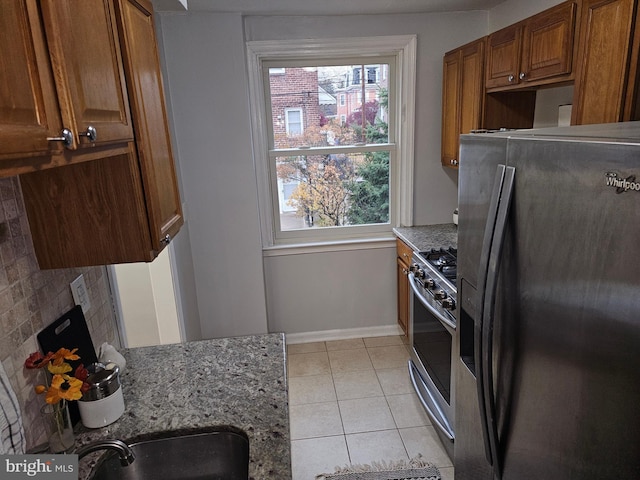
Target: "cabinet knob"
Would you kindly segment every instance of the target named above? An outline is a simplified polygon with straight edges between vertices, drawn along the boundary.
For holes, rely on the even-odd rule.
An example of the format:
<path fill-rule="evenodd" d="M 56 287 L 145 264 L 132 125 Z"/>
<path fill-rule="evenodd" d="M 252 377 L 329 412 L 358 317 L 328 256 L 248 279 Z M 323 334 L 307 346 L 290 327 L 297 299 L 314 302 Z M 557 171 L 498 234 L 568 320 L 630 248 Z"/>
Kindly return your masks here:
<path fill-rule="evenodd" d="M 509 75 L 508 78 L 508 82 L 511 83 L 515 80 L 515 79 L 514 75 Z"/>
<path fill-rule="evenodd" d="M 172 240 L 170 235 L 168 234 L 166 234 L 165 237 L 160 240 L 162 244 L 168 245 L 171 241 Z"/>
<path fill-rule="evenodd" d="M 522 80 L 524 80 L 526 78 L 526 74 L 523 72 L 522 71 L 519 75 L 519 79 Z"/>
<path fill-rule="evenodd" d="M 458 161 L 455 159 L 451 159 L 450 162 L 450 164 L 454 166 L 458 165 Z"/>
<path fill-rule="evenodd" d="M 73 144 L 73 136 L 71 131 L 67 128 L 63 128 L 60 133 L 60 136 L 56 137 L 47 137 L 47 141 L 57 141 L 62 142 L 65 148 L 70 148 Z"/>
<path fill-rule="evenodd" d="M 80 137 L 85 136 L 92 142 L 95 142 L 97 139 L 97 132 L 96 128 L 92 126 L 88 126 L 85 132 L 82 132 L 78 134 Z"/>

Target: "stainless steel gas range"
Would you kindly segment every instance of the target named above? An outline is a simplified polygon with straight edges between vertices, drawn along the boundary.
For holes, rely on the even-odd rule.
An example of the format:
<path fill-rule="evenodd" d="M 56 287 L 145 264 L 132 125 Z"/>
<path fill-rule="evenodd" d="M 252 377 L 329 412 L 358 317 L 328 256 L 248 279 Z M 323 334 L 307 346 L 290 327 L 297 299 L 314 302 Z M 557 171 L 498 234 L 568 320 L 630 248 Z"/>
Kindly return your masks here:
<path fill-rule="evenodd" d="M 456 326 L 456 294 L 457 249 L 452 248 L 442 248 L 413 254 L 409 275 L 410 291 L 410 330 L 411 358 L 409 362 L 409 372 L 413 385 L 449 456 L 453 459 L 454 425 L 454 414 L 452 398 L 453 391 L 453 349 Z"/>

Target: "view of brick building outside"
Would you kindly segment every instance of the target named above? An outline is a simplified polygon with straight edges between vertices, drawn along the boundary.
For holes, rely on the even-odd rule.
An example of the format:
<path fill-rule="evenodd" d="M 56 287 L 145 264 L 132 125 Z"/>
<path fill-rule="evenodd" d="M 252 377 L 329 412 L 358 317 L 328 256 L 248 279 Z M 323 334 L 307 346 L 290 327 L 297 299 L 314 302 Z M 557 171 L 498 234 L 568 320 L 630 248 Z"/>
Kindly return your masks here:
<path fill-rule="evenodd" d="M 288 133 L 302 133 L 307 127 L 320 125 L 320 106 L 318 88 L 318 74 L 316 69 L 292 68 L 288 68 L 280 70 L 271 69 L 270 76 L 270 83 L 273 125 L 276 148 L 291 146 L 289 142 L 283 143 L 282 139 Z M 298 129 L 297 121 L 301 122 Z"/>

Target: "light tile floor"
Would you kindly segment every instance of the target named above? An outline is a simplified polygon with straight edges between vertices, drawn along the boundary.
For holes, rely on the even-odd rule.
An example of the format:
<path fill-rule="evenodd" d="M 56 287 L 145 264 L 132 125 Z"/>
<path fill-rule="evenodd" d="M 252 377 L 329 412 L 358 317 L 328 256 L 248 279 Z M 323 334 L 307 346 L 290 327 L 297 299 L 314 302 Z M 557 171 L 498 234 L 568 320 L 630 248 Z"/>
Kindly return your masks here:
<path fill-rule="evenodd" d="M 408 460 L 419 454 L 439 467 L 444 480 L 454 480 L 454 469 L 411 385 L 407 369 L 409 352 L 403 336 L 389 336 L 287 345 L 293 480 L 314 480 L 317 474 L 335 471 L 335 466 L 382 461 Z"/>

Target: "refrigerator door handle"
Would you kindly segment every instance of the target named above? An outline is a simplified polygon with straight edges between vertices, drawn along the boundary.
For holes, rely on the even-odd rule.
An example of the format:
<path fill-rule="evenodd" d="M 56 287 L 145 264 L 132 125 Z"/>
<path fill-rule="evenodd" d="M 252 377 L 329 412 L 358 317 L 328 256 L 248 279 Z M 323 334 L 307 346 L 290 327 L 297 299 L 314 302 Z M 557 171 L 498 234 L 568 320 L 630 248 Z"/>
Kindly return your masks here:
<path fill-rule="evenodd" d="M 474 327 L 475 362 L 477 369 L 476 381 L 477 393 L 486 458 L 489 464 L 493 465 L 493 453 L 491 449 L 486 413 L 483 368 L 484 357 L 483 352 L 482 333 L 483 311 L 490 254 L 500 199 L 502 191 L 506 166 L 498 164 L 491 196 L 484 234 L 478 274 L 478 303 L 476 310 L 477 314 Z"/>
<path fill-rule="evenodd" d="M 493 367 L 492 363 L 493 347 L 493 316 L 499 266 L 513 188 L 515 168 L 498 165 L 494 182 L 483 240 L 478 277 L 479 284 L 478 313 L 474 328 L 475 360 L 477 367 L 477 392 L 486 457 L 489 464 L 493 466 L 496 478 L 500 478 L 500 464 L 497 429 L 495 414 L 495 400 L 493 396 Z"/>

